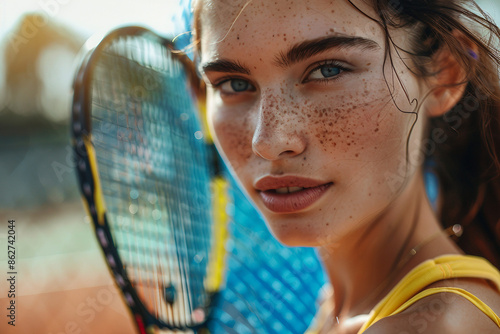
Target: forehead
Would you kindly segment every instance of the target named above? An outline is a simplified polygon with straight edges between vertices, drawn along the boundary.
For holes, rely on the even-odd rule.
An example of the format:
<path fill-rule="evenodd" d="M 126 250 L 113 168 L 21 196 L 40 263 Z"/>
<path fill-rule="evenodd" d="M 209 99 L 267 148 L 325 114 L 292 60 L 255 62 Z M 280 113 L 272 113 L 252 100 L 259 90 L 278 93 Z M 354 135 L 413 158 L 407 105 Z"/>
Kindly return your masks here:
<path fill-rule="evenodd" d="M 273 0 L 201 0 L 202 4 L 200 13 L 202 58 L 217 58 L 221 52 L 240 50 L 252 48 L 254 54 L 281 46 L 285 48 L 290 45 L 306 40 L 336 34 L 369 38 L 383 45 L 383 34 L 378 24 L 366 16 L 376 17 L 374 10 L 367 4 L 366 0 L 358 0 L 352 1 L 359 10 L 354 7 L 348 0 Z"/>

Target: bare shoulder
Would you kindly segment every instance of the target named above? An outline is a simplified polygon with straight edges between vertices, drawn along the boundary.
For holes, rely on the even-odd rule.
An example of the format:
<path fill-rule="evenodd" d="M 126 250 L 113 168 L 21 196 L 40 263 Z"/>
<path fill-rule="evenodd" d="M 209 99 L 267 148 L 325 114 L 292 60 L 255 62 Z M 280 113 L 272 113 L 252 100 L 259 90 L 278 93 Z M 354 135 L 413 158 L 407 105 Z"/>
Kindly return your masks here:
<path fill-rule="evenodd" d="M 422 299 L 414 304 L 402 313 L 382 319 L 363 333 L 366 334 L 377 334 L 381 333 L 392 334 L 435 333 L 500 333 L 500 328 L 489 317 L 470 301 L 459 295 L 447 292 L 442 292 Z M 479 280 L 462 280 L 450 282 L 443 281 L 433 285 L 432 287 L 444 286 L 461 288 L 468 291 L 476 296 L 492 309 L 496 314 L 500 314 L 500 294 L 483 281 Z"/>

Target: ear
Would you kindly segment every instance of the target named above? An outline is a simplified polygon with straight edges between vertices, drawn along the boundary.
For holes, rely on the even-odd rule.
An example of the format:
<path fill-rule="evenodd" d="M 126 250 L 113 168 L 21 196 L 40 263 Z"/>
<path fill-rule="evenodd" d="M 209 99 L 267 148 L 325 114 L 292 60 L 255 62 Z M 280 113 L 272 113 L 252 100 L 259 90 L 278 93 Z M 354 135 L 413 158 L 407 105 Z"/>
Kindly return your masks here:
<path fill-rule="evenodd" d="M 467 84 L 467 74 L 466 70 L 447 47 L 437 52 L 434 56 L 432 62 L 434 64 L 433 69 L 434 76 L 427 80 L 427 88 L 430 90 L 424 104 L 427 116 L 432 117 L 436 117 L 441 116 L 454 107 L 461 99 L 464 94 Z M 465 40 L 462 35 L 458 33 L 454 33 L 455 37 L 459 40 L 465 49 L 472 55 L 477 55 L 477 46 Z"/>

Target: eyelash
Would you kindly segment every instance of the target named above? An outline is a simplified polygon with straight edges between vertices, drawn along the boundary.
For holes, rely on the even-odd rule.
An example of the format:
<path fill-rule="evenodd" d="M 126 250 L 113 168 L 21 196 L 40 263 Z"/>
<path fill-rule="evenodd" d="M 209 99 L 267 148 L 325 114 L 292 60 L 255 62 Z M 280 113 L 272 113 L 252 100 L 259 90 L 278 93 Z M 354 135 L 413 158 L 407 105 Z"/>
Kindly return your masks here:
<path fill-rule="evenodd" d="M 216 82 L 212 84 L 212 88 L 213 87 L 217 90 L 218 90 L 222 93 L 227 96 L 230 96 L 247 92 L 255 90 L 255 86 L 251 84 L 249 80 L 244 78 L 236 77 L 225 77 L 220 79 Z M 243 91 L 241 92 L 236 91 L 234 92 L 222 92 L 221 87 L 224 84 L 233 81 L 237 81 L 235 80 L 239 80 L 247 82 L 252 89 Z"/>
<path fill-rule="evenodd" d="M 343 72 L 351 72 L 352 70 L 353 69 L 347 67 L 343 64 L 338 61 L 334 60 L 326 60 L 320 62 L 313 65 L 315 67 L 311 69 L 311 70 L 306 73 L 308 73 L 304 79 L 301 81 L 304 83 L 310 82 L 312 81 L 322 83 L 326 83 L 334 81 L 339 80 Z M 340 70 L 339 74 L 329 78 L 317 79 L 307 79 L 316 71 L 326 66 L 329 66 L 338 68 Z"/>

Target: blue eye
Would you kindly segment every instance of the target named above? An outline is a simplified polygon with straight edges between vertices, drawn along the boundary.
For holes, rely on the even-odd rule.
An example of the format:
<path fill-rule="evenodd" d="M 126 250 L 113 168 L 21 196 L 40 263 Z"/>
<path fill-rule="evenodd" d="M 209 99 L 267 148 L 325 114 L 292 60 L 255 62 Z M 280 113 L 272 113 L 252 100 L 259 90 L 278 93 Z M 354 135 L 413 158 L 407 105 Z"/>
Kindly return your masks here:
<path fill-rule="evenodd" d="M 322 75 L 327 78 L 332 77 L 337 75 L 341 72 L 340 68 L 333 66 L 331 66 L 327 65 L 329 66 L 324 66 L 320 68 L 321 72 Z"/>
<path fill-rule="evenodd" d="M 229 79 L 223 82 L 219 85 L 220 90 L 224 93 L 239 93 L 249 91 L 254 91 L 255 89 L 247 80 L 241 79 L 236 79 L 238 78 L 234 79 Z"/>
<path fill-rule="evenodd" d="M 250 84 L 246 81 L 241 79 L 234 79 L 229 81 L 232 89 L 236 92 L 240 92 L 245 91 L 249 88 Z"/>
<path fill-rule="evenodd" d="M 312 70 L 306 78 L 305 81 L 314 81 L 329 80 L 333 80 L 343 72 L 349 70 L 340 65 L 335 62 L 328 61 L 330 62 L 321 64 Z"/>

